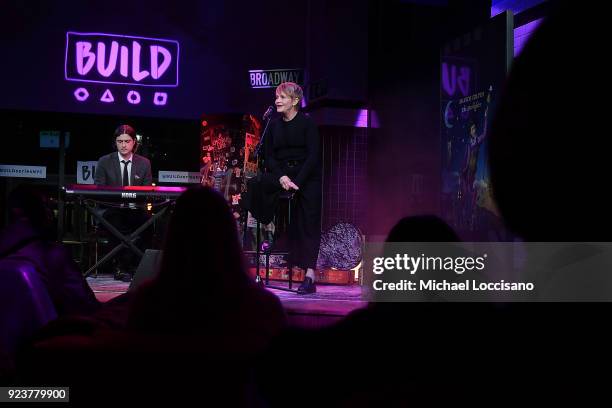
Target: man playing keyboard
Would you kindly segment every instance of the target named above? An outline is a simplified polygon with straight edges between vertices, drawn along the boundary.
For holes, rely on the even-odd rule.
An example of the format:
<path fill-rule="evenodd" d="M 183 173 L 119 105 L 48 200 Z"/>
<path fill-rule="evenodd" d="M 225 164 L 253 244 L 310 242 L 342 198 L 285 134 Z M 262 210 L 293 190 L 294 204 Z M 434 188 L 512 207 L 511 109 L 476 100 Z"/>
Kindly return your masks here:
<path fill-rule="evenodd" d="M 114 131 L 115 151 L 100 158 L 96 167 L 94 181 L 96 185 L 117 187 L 124 186 L 147 186 L 152 184 L 152 176 L 150 160 L 135 153 L 138 143 L 135 130 L 130 125 L 121 125 Z M 141 225 L 147 217 L 146 213 L 141 209 L 129 207 L 120 208 L 107 208 L 103 216 L 120 231 L 125 234 L 130 233 Z M 130 281 L 140 260 L 129 249 L 125 248 L 118 254 L 115 274 L 115 278 L 126 281 Z M 150 239 L 150 233 L 134 243 L 141 248 L 146 247 Z"/>

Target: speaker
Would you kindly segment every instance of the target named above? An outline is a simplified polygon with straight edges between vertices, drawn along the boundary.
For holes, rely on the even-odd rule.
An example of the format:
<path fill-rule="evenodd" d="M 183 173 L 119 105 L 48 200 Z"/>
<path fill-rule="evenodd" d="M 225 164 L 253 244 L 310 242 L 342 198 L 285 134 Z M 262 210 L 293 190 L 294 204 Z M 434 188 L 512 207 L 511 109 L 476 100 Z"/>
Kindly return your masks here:
<path fill-rule="evenodd" d="M 131 291 L 135 289 L 142 284 L 143 281 L 153 279 L 157 274 L 159 269 L 161 257 L 163 251 L 160 250 L 146 249 L 144 254 L 136 270 L 128 290 Z"/>

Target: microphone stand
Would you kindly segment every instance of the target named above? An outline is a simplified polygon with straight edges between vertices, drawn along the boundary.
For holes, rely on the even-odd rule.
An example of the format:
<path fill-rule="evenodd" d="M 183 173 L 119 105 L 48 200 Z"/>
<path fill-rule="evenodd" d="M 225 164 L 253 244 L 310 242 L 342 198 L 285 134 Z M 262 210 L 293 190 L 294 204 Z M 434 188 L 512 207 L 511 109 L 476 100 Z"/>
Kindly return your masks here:
<path fill-rule="evenodd" d="M 265 137 L 271 120 L 271 113 L 265 118 L 266 122 L 260 140 L 257 145 L 254 153 L 257 160 L 257 179 L 258 183 L 261 183 L 263 168 L 265 164 L 265 160 L 262 160 L 260 152 L 262 147 L 264 146 Z M 262 282 L 259 271 L 260 271 L 260 257 L 261 251 L 260 247 L 261 241 L 260 243 L 261 224 L 258 219 L 256 222 L 256 283 L 260 284 Z"/>
<path fill-rule="evenodd" d="M 260 139 L 254 153 L 258 161 L 258 175 L 259 181 L 261 178 L 261 172 L 259 171 L 260 167 L 260 150 L 263 146 L 267 130 L 269 126 L 271 119 L 271 114 L 267 116 L 266 123 Z"/>

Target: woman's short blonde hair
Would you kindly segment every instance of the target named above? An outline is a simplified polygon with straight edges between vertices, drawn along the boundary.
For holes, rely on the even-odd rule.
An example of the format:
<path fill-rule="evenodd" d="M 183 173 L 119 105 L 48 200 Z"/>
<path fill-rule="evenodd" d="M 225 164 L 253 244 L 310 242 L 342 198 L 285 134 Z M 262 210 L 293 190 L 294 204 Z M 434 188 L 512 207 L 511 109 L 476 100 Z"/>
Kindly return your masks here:
<path fill-rule="evenodd" d="M 299 109 L 303 98 L 303 91 L 301 87 L 297 84 L 292 82 L 282 82 L 276 89 L 276 93 L 284 93 L 292 99 L 296 98 L 299 100 L 297 106 L 296 104 L 296 109 Z"/>

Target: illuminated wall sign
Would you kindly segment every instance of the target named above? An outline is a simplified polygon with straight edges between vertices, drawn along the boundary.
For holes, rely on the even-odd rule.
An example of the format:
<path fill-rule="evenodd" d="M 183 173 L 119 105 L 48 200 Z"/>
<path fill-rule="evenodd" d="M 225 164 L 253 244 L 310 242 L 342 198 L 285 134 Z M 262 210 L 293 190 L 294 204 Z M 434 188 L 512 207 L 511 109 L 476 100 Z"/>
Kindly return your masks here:
<path fill-rule="evenodd" d="M 178 71 L 179 43 L 173 40 L 95 33 L 85 33 L 67 32 L 66 40 L 65 79 L 70 81 L 93 82 L 97 83 L 163 87 L 176 87 L 179 83 Z"/>
<path fill-rule="evenodd" d="M 114 104 L 119 98 L 133 105 L 139 105 L 146 98 L 147 102 L 157 106 L 165 106 L 168 100 L 168 92 L 150 92 L 134 89 L 119 91 L 110 87 L 118 85 L 134 87 L 149 87 L 168 88 L 179 87 L 179 43 L 174 40 L 98 33 L 87 33 L 67 32 L 66 37 L 65 60 L 65 80 L 86 83 L 108 84 L 109 88 L 96 95 L 92 95 L 85 85 L 74 89 L 73 96 L 79 102 L 94 100 L 106 104 Z"/>
<path fill-rule="evenodd" d="M 276 69 L 274 70 L 250 70 L 249 73 L 251 88 L 275 88 L 283 82 L 294 82 L 300 84 L 303 82 L 304 74 L 302 69 Z"/>
<path fill-rule="evenodd" d="M 8 165 L 0 164 L 0 177 L 10 177 L 29 178 L 33 178 L 46 179 L 46 166 L 32 166 L 12 165 Z"/>
<path fill-rule="evenodd" d="M 192 183 L 196 184 L 201 182 L 201 174 L 198 172 L 172 171 L 159 171 L 158 176 L 158 181 L 161 183 Z"/>

